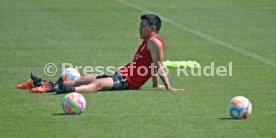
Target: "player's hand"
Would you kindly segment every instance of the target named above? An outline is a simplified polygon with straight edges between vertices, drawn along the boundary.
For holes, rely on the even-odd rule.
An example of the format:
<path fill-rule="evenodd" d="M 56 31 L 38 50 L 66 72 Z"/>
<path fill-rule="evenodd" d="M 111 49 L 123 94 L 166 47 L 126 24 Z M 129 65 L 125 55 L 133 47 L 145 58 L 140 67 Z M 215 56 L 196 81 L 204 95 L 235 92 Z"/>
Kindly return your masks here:
<path fill-rule="evenodd" d="M 165 88 L 165 86 L 163 85 L 158 85 L 158 88 Z"/>
<path fill-rule="evenodd" d="M 168 91 L 175 92 L 184 92 L 184 89 L 171 88 L 168 88 Z"/>
<path fill-rule="evenodd" d="M 153 86 L 153 88 L 167 88 L 163 85 L 159 85 L 157 86 Z"/>

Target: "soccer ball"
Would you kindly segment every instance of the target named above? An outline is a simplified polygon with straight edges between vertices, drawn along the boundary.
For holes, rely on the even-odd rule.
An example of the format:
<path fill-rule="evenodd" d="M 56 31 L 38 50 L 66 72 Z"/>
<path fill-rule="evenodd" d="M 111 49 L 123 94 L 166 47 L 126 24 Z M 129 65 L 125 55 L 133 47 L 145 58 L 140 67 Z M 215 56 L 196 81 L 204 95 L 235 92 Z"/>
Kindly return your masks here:
<path fill-rule="evenodd" d="M 79 78 L 80 76 L 80 74 L 77 69 L 71 68 L 67 68 L 63 70 L 61 76 L 63 77 L 64 81 L 75 80 Z"/>
<path fill-rule="evenodd" d="M 86 101 L 84 97 L 80 94 L 76 92 L 71 92 L 73 93 L 70 93 L 64 96 L 62 100 L 62 105 L 63 111 L 67 114 L 79 114 L 83 112 L 86 106 Z"/>
<path fill-rule="evenodd" d="M 245 119 L 249 117 L 249 116 L 252 112 L 252 105 L 250 101 L 246 98 L 242 96 L 237 96 L 233 98 L 230 101 L 228 105 L 229 105 L 229 111 L 231 118 L 236 119 Z"/>

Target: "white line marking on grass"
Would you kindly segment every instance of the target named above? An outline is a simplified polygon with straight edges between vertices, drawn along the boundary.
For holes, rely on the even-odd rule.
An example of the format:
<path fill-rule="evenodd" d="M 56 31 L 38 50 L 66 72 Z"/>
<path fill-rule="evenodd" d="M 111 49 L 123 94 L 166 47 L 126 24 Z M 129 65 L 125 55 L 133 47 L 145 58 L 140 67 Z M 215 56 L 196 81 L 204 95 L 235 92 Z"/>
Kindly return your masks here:
<path fill-rule="evenodd" d="M 193 34 L 206 40 L 214 43 L 219 45 L 237 52 L 237 53 L 241 53 L 240 54 L 251 58 L 261 62 L 273 66 L 271 67 L 276 67 L 276 63 L 275 62 L 263 57 L 259 55 L 241 48 L 232 44 L 218 39 L 212 36 L 196 30 L 190 28 L 185 25 L 177 23 L 177 22 L 173 20 L 159 14 L 158 14 L 163 20 L 164 21 L 182 30 Z M 135 8 L 136 9 L 146 13 L 153 13 L 157 14 L 155 12 L 148 10 L 138 5 L 122 0 L 115 0 L 118 2 L 124 5 Z"/>

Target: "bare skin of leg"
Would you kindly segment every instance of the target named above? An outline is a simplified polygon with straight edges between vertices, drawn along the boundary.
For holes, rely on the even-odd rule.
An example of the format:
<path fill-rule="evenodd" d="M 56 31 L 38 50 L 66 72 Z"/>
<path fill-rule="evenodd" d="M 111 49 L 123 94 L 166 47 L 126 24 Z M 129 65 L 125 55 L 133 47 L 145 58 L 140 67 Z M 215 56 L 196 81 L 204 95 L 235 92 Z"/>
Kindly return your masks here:
<path fill-rule="evenodd" d="M 91 83 L 96 80 L 96 76 L 83 76 L 79 77 L 77 80 L 71 81 L 65 81 L 64 84 L 67 85 L 75 87 L 83 85 L 87 85 Z"/>
<path fill-rule="evenodd" d="M 97 79 L 90 83 L 86 85 L 83 85 L 76 87 L 75 88 L 76 91 L 81 93 L 82 92 L 96 92 L 102 90 L 108 90 L 112 89 L 113 85 L 113 79 L 110 77 L 107 78 Z"/>

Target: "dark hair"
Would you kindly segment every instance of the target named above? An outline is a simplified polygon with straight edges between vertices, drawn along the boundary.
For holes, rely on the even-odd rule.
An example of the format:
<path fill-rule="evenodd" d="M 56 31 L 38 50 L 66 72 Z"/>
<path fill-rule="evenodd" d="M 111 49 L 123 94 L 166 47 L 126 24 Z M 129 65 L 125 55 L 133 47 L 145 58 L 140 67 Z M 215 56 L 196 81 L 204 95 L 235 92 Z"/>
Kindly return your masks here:
<path fill-rule="evenodd" d="M 141 16 L 141 20 L 147 20 L 147 22 L 148 22 L 150 26 L 155 25 L 157 30 L 157 34 L 158 33 L 161 27 L 161 20 L 157 15 L 153 14 L 146 14 Z"/>

